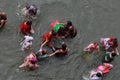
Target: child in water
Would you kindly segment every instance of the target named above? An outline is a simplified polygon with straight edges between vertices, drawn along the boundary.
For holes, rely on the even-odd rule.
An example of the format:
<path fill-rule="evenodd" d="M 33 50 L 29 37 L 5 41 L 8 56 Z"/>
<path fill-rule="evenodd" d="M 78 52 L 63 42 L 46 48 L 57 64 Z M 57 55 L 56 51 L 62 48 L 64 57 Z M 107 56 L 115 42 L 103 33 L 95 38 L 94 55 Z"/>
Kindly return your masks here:
<path fill-rule="evenodd" d="M 99 53 L 99 47 L 98 42 L 94 42 L 88 45 L 88 46 L 84 48 L 84 51 L 90 52 L 91 53 L 95 51 L 97 53 Z"/>

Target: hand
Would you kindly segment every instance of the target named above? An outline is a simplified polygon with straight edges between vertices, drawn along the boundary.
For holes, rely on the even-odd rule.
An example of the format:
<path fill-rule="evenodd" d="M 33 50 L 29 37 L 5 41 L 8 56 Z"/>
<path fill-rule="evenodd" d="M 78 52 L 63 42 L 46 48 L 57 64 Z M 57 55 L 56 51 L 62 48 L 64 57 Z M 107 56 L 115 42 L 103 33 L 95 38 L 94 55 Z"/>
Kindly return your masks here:
<path fill-rule="evenodd" d="M 117 55 L 119 55 L 119 52 L 117 52 Z"/>
<path fill-rule="evenodd" d="M 42 50 L 42 48 L 40 48 L 39 51 L 40 53 Z"/>
<path fill-rule="evenodd" d="M 60 37 L 63 39 L 66 37 L 64 36 Z"/>

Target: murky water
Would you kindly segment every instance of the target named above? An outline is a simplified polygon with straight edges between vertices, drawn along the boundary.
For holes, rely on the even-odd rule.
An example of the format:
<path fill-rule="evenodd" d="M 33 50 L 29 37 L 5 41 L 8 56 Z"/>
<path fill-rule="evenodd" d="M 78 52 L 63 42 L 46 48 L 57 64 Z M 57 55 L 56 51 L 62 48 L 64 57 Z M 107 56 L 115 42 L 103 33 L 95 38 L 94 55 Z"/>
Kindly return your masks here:
<path fill-rule="evenodd" d="M 90 54 L 83 52 L 83 48 L 90 43 L 94 41 L 99 41 L 101 37 L 109 37 L 114 36 L 118 38 L 119 39 L 120 14 L 120 9 L 119 11 L 120 4 L 120 0 L 0 0 L 0 11 L 4 11 L 6 12 L 8 17 L 8 21 L 4 29 L 0 30 L 0 55 L 0 80 L 84 80 L 82 76 L 87 76 L 90 70 L 94 69 L 97 66 L 101 64 L 101 60 L 105 51 L 101 50 L 99 55 L 91 54 Z M 64 22 L 64 21 L 71 20 L 78 31 L 78 33 L 76 37 L 72 39 L 65 39 L 65 41 L 68 45 L 70 50 L 69 49 L 69 53 L 67 57 L 63 59 L 58 59 L 54 57 L 49 58 L 44 60 L 38 63 L 42 66 L 37 70 L 31 71 L 19 70 L 18 67 L 23 61 L 23 60 L 28 54 L 27 52 L 23 52 L 20 50 L 20 46 L 19 44 L 23 37 L 19 32 L 19 26 L 25 18 L 24 16 L 20 14 L 20 10 L 27 4 L 36 4 L 38 7 L 39 11 L 40 11 L 35 20 L 33 20 L 33 27 L 35 30 L 35 34 L 33 35 L 35 39 L 33 43 L 34 44 L 32 49 L 33 51 L 37 51 L 41 42 L 42 38 L 41 38 L 43 34 L 49 31 L 50 29 L 49 25 L 52 21 L 57 19 Z M 117 56 L 113 62 L 114 67 L 109 74 L 108 74 L 102 79 L 105 80 L 118 80 L 120 76 L 119 72 L 120 72 L 119 56 Z M 60 41 L 56 41 L 56 43 L 58 46 Z"/>

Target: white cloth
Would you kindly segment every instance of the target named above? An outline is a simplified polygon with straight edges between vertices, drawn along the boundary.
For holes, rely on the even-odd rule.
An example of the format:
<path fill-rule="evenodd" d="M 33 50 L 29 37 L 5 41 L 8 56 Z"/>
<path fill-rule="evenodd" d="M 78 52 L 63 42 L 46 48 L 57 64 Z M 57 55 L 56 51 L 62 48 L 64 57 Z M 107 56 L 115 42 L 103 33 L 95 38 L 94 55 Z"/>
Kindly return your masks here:
<path fill-rule="evenodd" d="M 91 72 L 90 76 L 93 76 L 89 78 L 91 79 L 89 80 L 101 80 L 101 77 L 97 77 L 96 75 L 98 71 L 91 71 Z M 101 74 L 103 73 L 99 71 Z M 94 74 L 95 74 L 95 75 L 94 76 Z"/>
<path fill-rule="evenodd" d="M 34 39 L 32 36 L 24 36 L 25 40 L 24 38 L 24 42 L 26 42 L 30 41 Z"/>
<path fill-rule="evenodd" d="M 30 5 L 28 10 L 32 10 L 36 12 L 37 12 L 37 7 L 34 5 Z"/>
<path fill-rule="evenodd" d="M 32 42 L 27 42 L 23 44 L 22 47 L 23 48 L 28 48 L 30 46 L 31 47 L 32 46 Z"/>
<path fill-rule="evenodd" d="M 108 41 L 111 39 L 109 38 L 101 38 L 101 42 L 102 41 L 104 45 L 106 50 L 111 47 L 110 46 L 110 44 L 109 46 Z"/>
<path fill-rule="evenodd" d="M 22 48 L 21 49 L 23 50 L 29 47 L 30 46 L 31 48 L 32 44 L 33 37 L 29 36 L 24 36 L 25 39 L 21 42 Z"/>

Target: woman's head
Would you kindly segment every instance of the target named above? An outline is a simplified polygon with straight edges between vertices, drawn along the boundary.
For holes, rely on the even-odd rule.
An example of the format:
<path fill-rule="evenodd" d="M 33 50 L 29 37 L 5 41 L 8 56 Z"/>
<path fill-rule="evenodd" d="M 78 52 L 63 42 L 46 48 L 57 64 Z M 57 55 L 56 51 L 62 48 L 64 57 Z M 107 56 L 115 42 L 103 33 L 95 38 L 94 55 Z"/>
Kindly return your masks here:
<path fill-rule="evenodd" d="M 32 58 L 31 60 L 30 58 L 30 62 L 33 64 L 34 64 L 38 61 L 37 60 L 36 58 Z"/>
<path fill-rule="evenodd" d="M 62 45 L 62 49 L 63 51 L 66 50 L 67 46 L 64 42 Z"/>
<path fill-rule="evenodd" d="M 8 18 L 7 17 L 5 12 L 1 12 L 3 13 L 0 13 L 0 16 L 4 19 Z"/>
<path fill-rule="evenodd" d="M 67 26 L 72 26 L 72 22 L 71 21 L 67 21 Z"/>
<path fill-rule="evenodd" d="M 52 33 L 52 36 L 56 36 L 57 35 L 57 31 L 56 33 L 53 29 L 51 33 Z"/>
<path fill-rule="evenodd" d="M 113 44 L 117 44 L 118 42 L 117 38 L 115 38 L 113 42 Z"/>
<path fill-rule="evenodd" d="M 1 13 L 2 16 L 6 16 L 6 13 L 4 12 Z"/>
<path fill-rule="evenodd" d="M 36 15 L 37 13 L 37 9 L 36 5 L 32 4 L 34 5 L 30 5 L 28 9 L 29 10 L 29 14 L 32 15 Z"/>
<path fill-rule="evenodd" d="M 98 42 L 96 42 L 92 43 L 96 46 L 98 46 Z"/>
<path fill-rule="evenodd" d="M 102 73 L 99 72 L 95 75 L 98 77 L 102 77 Z"/>
<path fill-rule="evenodd" d="M 112 57 L 115 57 L 116 55 L 116 53 L 112 53 Z"/>
<path fill-rule="evenodd" d="M 32 21 L 27 21 L 26 25 L 27 24 L 29 26 L 33 25 L 32 24 Z"/>
<path fill-rule="evenodd" d="M 42 52 L 43 55 L 47 53 L 47 50 L 45 49 L 43 49 Z"/>
<path fill-rule="evenodd" d="M 65 35 L 65 29 L 61 27 L 60 27 L 58 31 L 58 34 L 62 36 Z"/>

